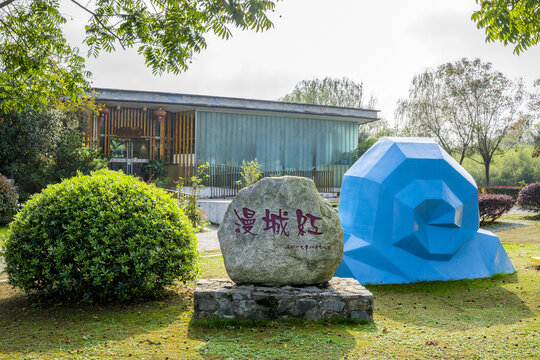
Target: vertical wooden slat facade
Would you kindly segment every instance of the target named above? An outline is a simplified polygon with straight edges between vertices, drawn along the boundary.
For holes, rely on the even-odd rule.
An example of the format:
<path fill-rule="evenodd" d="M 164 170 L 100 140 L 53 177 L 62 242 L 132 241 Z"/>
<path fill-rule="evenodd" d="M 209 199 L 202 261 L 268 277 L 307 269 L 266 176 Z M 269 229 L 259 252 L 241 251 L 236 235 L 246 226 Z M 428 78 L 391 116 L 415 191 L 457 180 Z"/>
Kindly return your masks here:
<path fill-rule="evenodd" d="M 154 110 L 138 108 L 109 108 L 109 113 L 101 120 L 97 118 L 88 120 L 88 128 L 86 136 L 86 144 L 90 145 L 95 141 L 103 150 L 106 156 L 111 156 L 112 139 L 123 137 L 116 134 L 119 128 L 138 128 L 141 133 L 137 138 L 149 139 L 149 161 L 156 159 L 163 159 L 165 164 L 178 166 L 179 176 L 189 179 L 193 174 L 191 168 L 195 165 L 194 163 L 195 117 L 195 111 L 181 112 L 168 112 L 160 125 L 154 114 Z"/>

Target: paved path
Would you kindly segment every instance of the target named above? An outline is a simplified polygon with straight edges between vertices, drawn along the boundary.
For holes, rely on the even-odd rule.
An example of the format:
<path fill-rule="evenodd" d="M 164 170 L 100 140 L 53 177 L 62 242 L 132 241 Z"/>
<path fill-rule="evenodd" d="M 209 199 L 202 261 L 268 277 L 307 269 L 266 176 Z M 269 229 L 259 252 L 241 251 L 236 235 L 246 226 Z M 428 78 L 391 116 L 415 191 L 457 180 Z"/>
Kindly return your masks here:
<path fill-rule="evenodd" d="M 217 230 L 212 230 L 196 234 L 198 241 L 198 249 L 203 252 L 213 251 L 216 250 L 220 250 L 219 242 L 217 235 Z"/>

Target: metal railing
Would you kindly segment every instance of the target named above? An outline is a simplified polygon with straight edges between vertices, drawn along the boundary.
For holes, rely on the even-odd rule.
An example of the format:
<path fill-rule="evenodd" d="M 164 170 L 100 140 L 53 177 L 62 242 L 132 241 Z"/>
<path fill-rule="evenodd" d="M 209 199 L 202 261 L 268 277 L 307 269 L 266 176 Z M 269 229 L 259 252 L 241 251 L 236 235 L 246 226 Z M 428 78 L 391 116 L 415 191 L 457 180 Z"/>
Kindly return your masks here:
<path fill-rule="evenodd" d="M 237 167 L 222 165 L 210 165 L 205 172 L 207 176 L 198 173 L 199 171 L 197 167 L 181 167 L 180 172 L 183 174 L 191 174 L 203 179 L 202 184 L 209 189 L 211 198 L 234 197 L 241 188 L 242 172 L 241 168 Z M 334 172 L 331 170 L 278 170 L 276 171 L 263 171 L 262 178 L 266 177 L 289 176 L 299 176 L 309 178 L 313 180 L 319 192 L 332 192 L 334 188 Z M 184 186 L 192 186 L 191 178 L 184 178 Z"/>

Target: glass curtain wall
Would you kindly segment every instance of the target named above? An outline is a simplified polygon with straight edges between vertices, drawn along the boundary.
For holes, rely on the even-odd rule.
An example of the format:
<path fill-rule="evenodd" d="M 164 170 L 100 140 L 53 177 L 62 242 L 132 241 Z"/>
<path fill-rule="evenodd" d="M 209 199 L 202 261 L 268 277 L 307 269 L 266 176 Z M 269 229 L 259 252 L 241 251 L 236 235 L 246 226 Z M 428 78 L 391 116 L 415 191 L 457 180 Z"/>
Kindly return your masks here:
<path fill-rule="evenodd" d="M 273 171 L 278 170 L 332 170 L 334 174 L 334 186 L 340 186 L 342 177 L 345 172 L 352 164 L 352 156 L 358 142 L 358 122 L 261 115 L 241 114 L 197 111 L 196 118 L 196 158 L 198 163 L 222 164 L 233 166 L 240 166 L 243 160 L 249 161 L 255 158 L 262 164 L 263 170 Z"/>

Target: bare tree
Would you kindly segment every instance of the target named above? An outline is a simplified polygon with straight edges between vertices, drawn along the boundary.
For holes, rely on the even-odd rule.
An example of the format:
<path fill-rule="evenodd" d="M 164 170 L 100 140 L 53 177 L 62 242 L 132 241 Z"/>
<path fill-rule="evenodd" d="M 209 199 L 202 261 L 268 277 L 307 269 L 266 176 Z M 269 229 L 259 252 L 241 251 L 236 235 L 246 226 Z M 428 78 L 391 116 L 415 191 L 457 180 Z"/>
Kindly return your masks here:
<path fill-rule="evenodd" d="M 447 75 L 445 64 L 436 69 L 428 69 L 424 72 L 414 77 L 409 92 L 409 99 L 399 100 L 396 112 L 396 118 L 400 119 L 406 133 L 416 136 L 434 137 L 447 152 L 459 154 L 459 162 L 462 163 L 471 146 L 473 129 L 466 116 L 462 115 L 462 110 L 455 98 L 451 96 Z"/>

